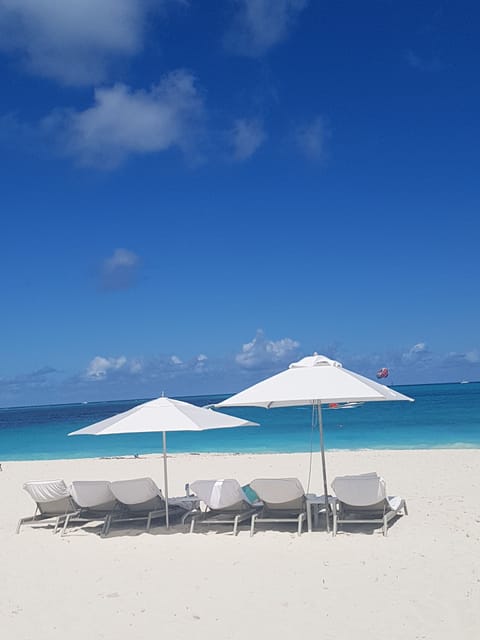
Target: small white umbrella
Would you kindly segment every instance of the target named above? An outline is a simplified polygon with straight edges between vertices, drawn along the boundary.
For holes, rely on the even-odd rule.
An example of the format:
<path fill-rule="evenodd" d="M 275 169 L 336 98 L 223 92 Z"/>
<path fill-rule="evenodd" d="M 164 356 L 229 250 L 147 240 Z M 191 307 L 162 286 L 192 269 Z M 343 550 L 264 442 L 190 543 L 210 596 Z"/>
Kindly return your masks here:
<path fill-rule="evenodd" d="M 414 400 L 386 386 L 343 368 L 342 364 L 321 355 L 315 354 L 290 364 L 289 368 L 246 389 L 213 406 L 218 407 L 253 406 L 268 408 L 309 405 L 313 405 L 318 417 L 324 491 L 325 497 L 328 494 L 326 472 L 321 405 L 346 402 L 407 401 Z"/>
<path fill-rule="evenodd" d="M 164 487 L 166 506 L 166 523 L 168 528 L 169 524 L 168 505 L 168 484 L 167 461 L 166 432 L 175 431 L 199 431 L 220 428 L 228 428 L 248 426 L 258 426 L 257 423 L 247 421 L 225 414 L 193 405 L 185 402 L 164 397 L 160 397 L 137 406 L 129 410 L 70 433 L 67 435 L 109 435 L 126 433 L 163 432 Z"/>

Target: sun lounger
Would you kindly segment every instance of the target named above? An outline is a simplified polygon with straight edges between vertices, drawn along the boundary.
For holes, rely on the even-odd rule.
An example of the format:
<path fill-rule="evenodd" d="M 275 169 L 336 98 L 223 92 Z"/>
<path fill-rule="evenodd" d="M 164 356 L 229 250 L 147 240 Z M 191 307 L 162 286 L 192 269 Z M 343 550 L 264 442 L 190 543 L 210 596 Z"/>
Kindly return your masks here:
<path fill-rule="evenodd" d="M 53 521 L 55 524 L 53 533 L 56 533 L 61 523 L 66 517 L 79 514 L 79 508 L 73 500 L 63 479 L 53 481 L 34 481 L 25 483 L 23 487 L 32 498 L 36 504 L 36 509 L 34 515 L 29 517 L 21 518 L 18 523 L 16 531 L 18 534 L 23 525 L 33 525 L 49 521 Z"/>
<path fill-rule="evenodd" d="M 105 535 L 108 521 L 110 516 L 116 511 L 120 511 L 120 506 L 111 490 L 109 481 L 73 481 L 70 486 L 70 492 L 73 499 L 80 511 L 75 514 L 69 514 L 65 519 L 62 531 L 62 537 L 66 533 L 68 526 L 72 523 L 83 523 L 95 521 L 103 522 L 103 528 L 100 535 Z"/>
<path fill-rule="evenodd" d="M 250 535 L 253 536 L 256 523 L 296 523 L 298 534 L 301 535 L 303 524 L 307 516 L 306 509 L 306 496 L 302 485 L 297 478 L 280 478 L 278 479 L 257 479 L 251 482 L 250 486 L 256 493 L 263 504 L 263 508 L 259 514 L 253 514 L 251 520 L 251 526 Z"/>
<path fill-rule="evenodd" d="M 189 486 L 196 496 L 204 503 L 206 510 L 191 516 L 190 534 L 194 531 L 196 525 L 210 526 L 214 525 L 233 524 L 233 534 L 238 535 L 238 525 L 245 520 L 250 519 L 251 515 L 258 511 L 261 505 L 257 502 L 251 501 L 245 493 L 236 479 L 223 479 L 221 480 L 197 480 Z"/>
<path fill-rule="evenodd" d="M 354 475 L 338 477 L 334 479 L 331 485 L 336 495 L 333 507 L 333 533 L 335 537 L 339 524 L 362 523 L 382 524 L 383 536 L 387 535 L 389 521 L 402 512 L 408 515 L 406 502 L 402 498 L 387 496 L 385 480 L 374 472 L 360 475 Z"/>
<path fill-rule="evenodd" d="M 112 492 L 122 507 L 121 511 L 113 513 L 109 519 L 106 529 L 106 534 L 108 533 L 111 523 L 146 519 L 146 531 L 150 530 L 152 520 L 156 518 L 166 518 L 166 505 L 161 491 L 154 481 L 150 478 L 138 478 L 136 479 L 111 482 L 110 485 Z M 186 515 L 186 509 L 176 504 L 174 499 L 169 504 L 169 518 L 173 518 Z"/>

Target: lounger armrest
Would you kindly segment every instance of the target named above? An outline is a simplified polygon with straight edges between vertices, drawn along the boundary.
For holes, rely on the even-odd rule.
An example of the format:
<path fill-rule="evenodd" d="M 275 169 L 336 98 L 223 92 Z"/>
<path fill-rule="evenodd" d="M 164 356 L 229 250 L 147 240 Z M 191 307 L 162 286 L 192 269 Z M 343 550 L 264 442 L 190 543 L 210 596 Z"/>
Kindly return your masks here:
<path fill-rule="evenodd" d="M 388 496 L 387 500 L 390 507 L 393 511 L 397 511 L 401 509 L 404 503 L 404 499 L 398 496 Z"/>

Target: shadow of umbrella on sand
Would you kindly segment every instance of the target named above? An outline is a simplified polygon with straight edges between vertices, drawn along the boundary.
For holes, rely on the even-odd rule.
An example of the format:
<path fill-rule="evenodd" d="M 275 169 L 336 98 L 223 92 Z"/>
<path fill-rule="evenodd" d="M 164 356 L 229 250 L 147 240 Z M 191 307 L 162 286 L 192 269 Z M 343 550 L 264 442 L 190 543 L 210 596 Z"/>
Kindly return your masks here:
<path fill-rule="evenodd" d="M 260 426 L 256 423 L 247 421 L 225 414 L 166 397 L 161 397 L 136 406 L 129 410 L 70 433 L 67 435 L 115 435 L 129 433 L 162 432 L 163 436 L 164 488 L 166 507 L 166 526 L 169 527 L 168 497 L 168 478 L 166 432 L 179 431 L 201 431 L 210 429 L 255 426 Z"/>

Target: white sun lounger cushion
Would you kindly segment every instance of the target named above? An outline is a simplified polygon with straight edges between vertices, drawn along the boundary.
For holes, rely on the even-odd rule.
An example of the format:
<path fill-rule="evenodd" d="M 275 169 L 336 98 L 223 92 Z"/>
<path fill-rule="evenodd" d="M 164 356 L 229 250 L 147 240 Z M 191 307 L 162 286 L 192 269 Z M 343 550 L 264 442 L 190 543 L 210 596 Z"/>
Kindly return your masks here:
<path fill-rule="evenodd" d="M 158 497 L 163 498 L 161 490 L 151 478 L 138 478 L 135 479 L 112 482 L 110 486 L 113 493 L 118 500 L 124 504 L 129 505 L 134 505 L 143 503 Z"/>
<path fill-rule="evenodd" d="M 83 508 L 92 508 L 101 505 L 115 502 L 115 497 L 110 488 L 110 481 L 73 481 L 71 484 L 71 494 L 76 503 Z"/>
<path fill-rule="evenodd" d="M 259 498 L 268 504 L 279 504 L 286 503 L 297 500 L 305 495 L 304 489 L 300 481 L 296 478 L 279 478 L 275 479 L 256 479 L 250 483 L 251 488 L 259 495 Z"/>
<path fill-rule="evenodd" d="M 365 506 L 378 504 L 387 498 L 386 493 L 386 485 L 384 479 L 379 476 L 375 473 L 370 473 L 353 476 L 342 476 L 334 479 L 331 486 L 339 500 L 347 504 L 354 506 Z"/>
<path fill-rule="evenodd" d="M 60 500 L 64 498 L 68 498 L 70 494 L 64 480 L 54 480 L 52 481 L 33 481 L 25 483 L 23 487 L 29 494 L 36 503 L 49 502 Z"/>
<path fill-rule="evenodd" d="M 193 482 L 190 486 L 191 490 L 195 493 L 197 497 L 205 503 L 211 510 L 218 510 L 227 508 L 242 502 L 246 502 L 253 505 L 241 487 L 238 481 L 234 479 L 222 479 L 220 480 L 201 480 Z"/>

